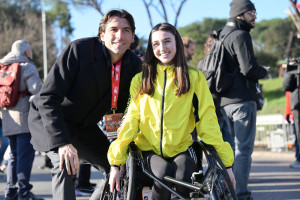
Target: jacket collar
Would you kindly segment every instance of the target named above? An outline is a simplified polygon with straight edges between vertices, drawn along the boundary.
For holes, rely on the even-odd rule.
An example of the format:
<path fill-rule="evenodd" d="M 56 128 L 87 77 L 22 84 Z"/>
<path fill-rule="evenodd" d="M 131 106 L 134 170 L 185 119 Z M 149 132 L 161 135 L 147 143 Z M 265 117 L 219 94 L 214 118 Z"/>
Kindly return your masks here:
<path fill-rule="evenodd" d="M 227 21 L 226 26 L 234 29 L 236 30 L 239 29 L 249 32 L 250 32 L 251 28 L 249 24 L 244 20 L 232 18 L 231 18 Z"/>

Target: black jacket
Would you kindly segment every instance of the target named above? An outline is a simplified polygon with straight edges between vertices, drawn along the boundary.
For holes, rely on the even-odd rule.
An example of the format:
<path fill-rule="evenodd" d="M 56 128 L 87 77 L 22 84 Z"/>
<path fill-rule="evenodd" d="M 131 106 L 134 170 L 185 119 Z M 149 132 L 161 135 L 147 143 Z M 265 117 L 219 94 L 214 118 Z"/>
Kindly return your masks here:
<path fill-rule="evenodd" d="M 290 91 L 291 93 L 290 99 L 291 107 L 292 110 L 299 109 L 300 109 L 300 99 L 299 94 L 300 96 L 299 86 L 297 82 L 298 82 L 297 77 L 298 75 L 298 79 L 300 75 L 292 74 L 294 73 L 289 73 L 285 71 L 284 76 L 283 83 L 283 87 L 285 91 Z"/>
<path fill-rule="evenodd" d="M 77 134 L 81 134 L 82 138 L 89 144 L 101 145 L 101 140 L 103 140 L 103 133 L 99 135 L 99 129 L 97 124 L 107 112 L 111 111 L 111 99 L 112 93 L 111 84 L 111 62 L 110 55 L 103 44 L 96 38 L 86 38 L 75 41 L 69 44 L 57 60 L 50 71 L 40 92 L 34 99 L 30 109 L 29 120 L 29 126 L 32 136 L 31 142 L 36 150 L 43 151 L 48 151 L 63 145 L 71 143 L 72 137 Z M 129 89 L 131 80 L 137 73 L 141 71 L 141 62 L 139 58 L 130 51 L 128 49 L 122 58 L 120 84 L 117 112 L 124 112 L 127 106 L 129 95 Z"/>
<path fill-rule="evenodd" d="M 233 84 L 230 90 L 224 94 L 221 95 L 221 106 L 246 101 L 256 100 L 256 84 L 258 80 L 266 76 L 267 70 L 262 67 L 258 65 L 253 51 L 252 40 L 249 31 L 239 25 L 236 19 L 229 19 L 225 27 L 220 34 L 220 38 L 221 37 L 234 30 L 236 30 L 230 34 L 226 37 L 224 41 L 225 50 L 225 57 L 226 67 L 230 72 L 237 71 L 234 76 L 233 80 Z"/>

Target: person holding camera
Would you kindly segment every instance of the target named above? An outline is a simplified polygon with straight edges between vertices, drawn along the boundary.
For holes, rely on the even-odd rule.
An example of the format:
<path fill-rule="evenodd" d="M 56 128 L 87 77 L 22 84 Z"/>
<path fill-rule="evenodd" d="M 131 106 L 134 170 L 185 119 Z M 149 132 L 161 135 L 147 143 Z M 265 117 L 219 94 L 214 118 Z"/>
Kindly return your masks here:
<path fill-rule="evenodd" d="M 299 131 L 300 125 L 300 120 L 299 122 L 300 114 L 300 97 L 299 82 L 300 84 L 299 75 L 300 75 L 298 67 L 299 67 L 299 63 L 295 69 L 296 63 L 289 63 L 286 68 L 285 70 L 283 82 L 283 87 L 285 91 L 290 91 L 290 103 L 293 115 L 294 122 L 296 129 L 296 135 L 298 146 L 300 145 L 300 129 Z M 291 167 L 300 168 L 300 161 L 298 158 L 291 166 Z M 298 156 L 300 152 L 299 148 L 298 147 Z"/>

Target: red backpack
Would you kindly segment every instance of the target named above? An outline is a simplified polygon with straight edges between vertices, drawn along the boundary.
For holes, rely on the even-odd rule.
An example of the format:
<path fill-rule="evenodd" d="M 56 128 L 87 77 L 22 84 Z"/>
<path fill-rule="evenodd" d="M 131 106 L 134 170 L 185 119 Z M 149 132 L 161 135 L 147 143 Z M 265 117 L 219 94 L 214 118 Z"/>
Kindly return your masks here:
<path fill-rule="evenodd" d="M 13 64 L 6 65 L 0 64 L 0 107 L 14 107 L 17 103 L 21 94 L 19 91 L 20 81 L 21 69 L 19 63 L 11 63 Z"/>

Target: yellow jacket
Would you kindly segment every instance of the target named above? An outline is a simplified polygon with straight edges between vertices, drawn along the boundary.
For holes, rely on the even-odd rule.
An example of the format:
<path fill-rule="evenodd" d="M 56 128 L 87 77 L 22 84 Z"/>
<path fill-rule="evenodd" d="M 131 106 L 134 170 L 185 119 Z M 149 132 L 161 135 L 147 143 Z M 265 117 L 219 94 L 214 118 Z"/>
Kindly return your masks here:
<path fill-rule="evenodd" d="M 142 73 L 137 74 L 132 80 L 130 90 L 131 97 L 127 112 L 118 131 L 118 137 L 110 146 L 108 153 L 108 160 L 111 165 L 121 165 L 125 163 L 127 158 L 127 151 L 129 143 L 134 141 L 141 151 L 152 151 L 166 158 L 173 157 L 178 154 L 187 150 L 189 146 L 193 143 L 191 133 L 195 126 L 195 121 L 193 113 L 194 107 L 192 102 L 194 93 L 196 94 L 199 102 L 198 108 L 199 120 L 196 125 L 197 132 L 201 139 L 206 143 L 214 146 L 218 154 L 226 167 L 230 167 L 234 160 L 233 152 L 229 143 L 223 141 L 216 115 L 213 100 L 210 92 L 207 86 L 206 79 L 201 71 L 190 67 L 189 69 L 190 85 L 190 91 L 180 96 L 175 96 L 176 89 L 174 67 L 170 66 L 157 65 L 157 74 L 155 82 L 155 91 L 153 97 L 146 94 L 138 94 L 142 78 Z M 164 73 L 166 73 L 166 80 L 164 80 Z M 162 91 L 165 83 L 165 92 Z M 164 95 L 164 103 L 162 98 Z"/>

